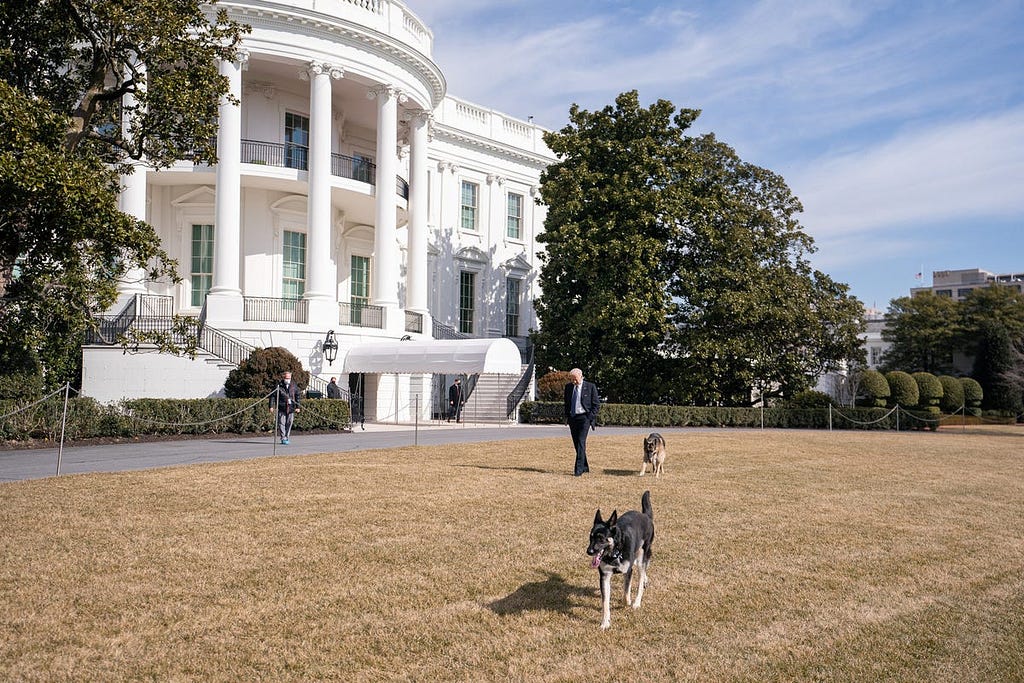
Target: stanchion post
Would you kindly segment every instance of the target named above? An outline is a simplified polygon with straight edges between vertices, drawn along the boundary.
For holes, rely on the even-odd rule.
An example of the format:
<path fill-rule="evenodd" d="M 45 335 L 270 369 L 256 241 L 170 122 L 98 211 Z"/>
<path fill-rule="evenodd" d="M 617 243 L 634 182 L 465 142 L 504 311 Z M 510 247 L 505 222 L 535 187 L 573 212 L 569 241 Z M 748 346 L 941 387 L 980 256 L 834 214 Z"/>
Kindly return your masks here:
<path fill-rule="evenodd" d="M 896 431 L 899 432 L 900 430 L 900 424 L 899 420 L 900 416 L 900 407 L 898 403 L 895 407 L 896 421 Z"/>
<path fill-rule="evenodd" d="M 762 397 L 760 408 L 760 412 L 761 430 L 765 429 L 764 428 L 764 401 Z"/>
<path fill-rule="evenodd" d="M 56 476 L 60 475 L 63 448 L 66 428 L 66 420 L 69 397 L 70 384 L 66 381 L 65 386 L 62 417 L 61 432 L 56 471 Z"/>
<path fill-rule="evenodd" d="M 414 445 L 418 445 L 418 425 L 419 407 L 419 403 L 420 395 L 416 394 L 414 403 L 415 407 L 414 428 Z"/>
<path fill-rule="evenodd" d="M 828 419 L 829 431 L 831 432 L 833 428 L 832 417 L 832 405 L 833 404 L 829 403 L 828 410 Z"/>

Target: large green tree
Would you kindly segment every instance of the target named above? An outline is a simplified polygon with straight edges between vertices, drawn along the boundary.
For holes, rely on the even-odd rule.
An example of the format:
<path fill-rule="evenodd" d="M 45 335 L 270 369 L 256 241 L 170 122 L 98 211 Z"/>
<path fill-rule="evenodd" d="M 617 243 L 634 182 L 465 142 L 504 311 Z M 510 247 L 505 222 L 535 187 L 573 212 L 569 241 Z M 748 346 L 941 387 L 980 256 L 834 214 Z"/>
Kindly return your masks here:
<path fill-rule="evenodd" d="M 710 134 L 687 140 L 688 173 L 680 176 L 681 189 L 669 249 L 670 270 L 669 293 L 677 303 L 669 347 L 678 367 L 676 387 L 689 389 L 675 398 L 689 402 L 733 405 L 749 403 L 752 387 L 764 395 L 793 395 L 810 387 L 819 374 L 861 359 L 862 304 L 847 293 L 849 287 L 810 267 L 808 257 L 814 250 L 812 238 L 801 229 L 797 216 L 803 209 L 780 175 L 741 160 L 733 149 Z"/>
<path fill-rule="evenodd" d="M 560 160 L 541 176 L 541 195 L 549 209 L 542 241 L 541 297 L 536 304 L 542 327 L 535 336 L 541 363 L 564 369 L 579 364 L 612 400 L 748 404 L 753 388 L 794 393 L 806 387 L 815 373 L 857 355 L 861 307 L 843 285 L 810 268 L 805 257 L 814 247 L 794 217 L 801 207 L 779 176 L 741 161 L 730 148 L 710 136 L 692 137 L 685 134 L 700 112 L 676 108 L 663 99 L 644 109 L 635 91 L 619 95 L 614 104 L 594 113 L 571 107 L 569 125 L 544 137 Z"/>
<path fill-rule="evenodd" d="M 603 394 L 616 401 L 636 401 L 660 390 L 651 385 L 660 379 L 660 348 L 670 331 L 669 318 L 672 304 L 666 288 L 669 272 L 667 257 L 672 201 L 665 189 L 674 187 L 686 130 L 697 112 L 677 113 L 670 102 L 660 101 L 645 109 L 640 106 L 635 93 L 626 93 L 601 111 L 589 112 L 572 105 L 569 124 L 560 131 L 545 134 L 545 141 L 560 159 L 541 175 L 541 196 L 548 208 L 545 230 L 537 239 L 546 246 L 540 256 L 542 297 L 535 303 L 542 327 L 535 337 L 541 364 L 563 370 L 578 366 L 589 376 L 598 380 Z"/>
<path fill-rule="evenodd" d="M 0 124 L 5 132 L 0 144 L 0 189 L 5 201 L 0 207 L 0 321 L 6 333 L 0 341 L 0 360 L 6 373 L 43 374 L 49 386 L 74 378 L 82 335 L 97 314 L 114 304 L 119 281 L 133 268 L 145 267 L 152 277 L 174 274 L 174 265 L 162 250 L 152 226 L 118 212 L 119 174 L 131 172 L 135 160 L 160 169 L 181 158 L 214 163 L 218 103 L 227 90 L 226 80 L 218 74 L 217 59 L 234 59 L 243 29 L 221 12 L 211 19 L 197 0 L 56 0 L 49 2 L 14 0 L 0 4 Z"/>
<path fill-rule="evenodd" d="M 891 344 L 883 359 L 884 367 L 888 370 L 901 370 L 907 372 L 928 372 L 934 374 L 947 374 L 953 371 L 953 352 L 959 349 L 962 336 L 960 304 L 951 298 L 924 292 L 912 297 L 902 297 L 894 299 L 890 302 L 882 335 L 883 339 Z"/>

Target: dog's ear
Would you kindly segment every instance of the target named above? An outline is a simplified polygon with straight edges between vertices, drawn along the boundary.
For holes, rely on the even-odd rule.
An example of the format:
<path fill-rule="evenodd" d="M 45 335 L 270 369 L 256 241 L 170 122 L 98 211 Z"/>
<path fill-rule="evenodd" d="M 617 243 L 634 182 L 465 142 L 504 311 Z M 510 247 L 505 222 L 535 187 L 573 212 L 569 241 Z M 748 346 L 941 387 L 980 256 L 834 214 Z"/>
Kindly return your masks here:
<path fill-rule="evenodd" d="M 603 522 L 601 516 L 600 509 L 597 509 L 597 510 L 594 521 L 594 525 L 598 525 L 603 524 Z"/>
<path fill-rule="evenodd" d="M 613 509 L 613 512 L 606 523 L 610 526 L 614 526 L 616 524 L 617 518 L 617 511 Z"/>

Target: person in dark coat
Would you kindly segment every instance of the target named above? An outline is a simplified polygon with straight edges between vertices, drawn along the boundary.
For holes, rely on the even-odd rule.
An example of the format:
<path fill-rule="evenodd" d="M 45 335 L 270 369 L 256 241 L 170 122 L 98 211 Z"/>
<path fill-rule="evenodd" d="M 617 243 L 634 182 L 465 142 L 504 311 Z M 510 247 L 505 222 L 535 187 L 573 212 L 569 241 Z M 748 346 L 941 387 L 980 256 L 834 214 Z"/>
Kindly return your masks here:
<path fill-rule="evenodd" d="M 600 400 L 596 386 L 592 383 L 584 381 L 582 372 L 578 367 L 569 371 L 572 381 L 566 384 L 564 392 L 564 414 L 570 430 L 576 455 L 573 475 L 580 476 L 590 470 L 586 452 L 586 442 L 589 431 L 595 428 L 597 416 L 600 408 Z"/>
<path fill-rule="evenodd" d="M 336 382 L 336 378 L 332 377 L 327 387 L 327 397 L 330 399 L 338 399 L 342 398 L 342 393 L 340 388 Z"/>
<path fill-rule="evenodd" d="M 457 423 L 461 422 L 461 411 L 463 403 L 463 395 L 460 378 L 456 378 L 449 389 L 448 395 L 449 403 L 447 421 L 451 422 L 454 416 Z"/>
<path fill-rule="evenodd" d="M 300 392 L 297 385 L 293 382 L 290 371 L 285 371 L 274 392 L 270 395 L 269 404 L 271 412 L 277 411 L 276 419 L 277 433 L 280 438 L 280 444 L 285 445 L 289 444 L 290 433 L 294 419 L 294 414 L 300 412 Z"/>

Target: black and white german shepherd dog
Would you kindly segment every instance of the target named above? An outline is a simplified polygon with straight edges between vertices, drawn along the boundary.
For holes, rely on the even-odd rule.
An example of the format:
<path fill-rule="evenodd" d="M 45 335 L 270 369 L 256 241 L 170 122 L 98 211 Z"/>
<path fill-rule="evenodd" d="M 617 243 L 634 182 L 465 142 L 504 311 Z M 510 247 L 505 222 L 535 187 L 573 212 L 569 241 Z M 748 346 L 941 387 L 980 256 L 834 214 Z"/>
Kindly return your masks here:
<path fill-rule="evenodd" d="M 626 605 L 639 610 L 647 581 L 647 569 L 652 557 L 651 547 L 654 539 L 653 511 L 649 491 L 644 491 L 641 502 L 642 512 L 627 511 L 619 518 L 615 510 L 607 520 L 602 520 L 601 513 L 598 508 L 590 534 L 589 545 L 586 552 L 593 557 L 591 567 L 598 568 L 603 609 L 602 630 L 610 627 L 611 578 L 613 574 L 625 573 L 624 596 Z M 640 573 L 635 601 L 631 601 L 631 591 L 634 568 L 639 568 Z"/>

